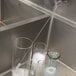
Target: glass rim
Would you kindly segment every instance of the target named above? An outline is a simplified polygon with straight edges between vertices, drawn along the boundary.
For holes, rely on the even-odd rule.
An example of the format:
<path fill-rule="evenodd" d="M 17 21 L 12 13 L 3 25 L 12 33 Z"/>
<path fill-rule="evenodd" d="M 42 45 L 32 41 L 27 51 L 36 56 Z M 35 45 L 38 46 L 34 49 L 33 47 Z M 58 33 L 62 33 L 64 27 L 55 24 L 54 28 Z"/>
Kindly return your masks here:
<path fill-rule="evenodd" d="M 52 59 L 56 60 L 60 58 L 61 56 L 62 55 L 58 52 L 54 51 L 48 51 L 47 54 L 50 59 Z M 49 53 L 50 53 L 50 54 L 49 55 Z"/>
<path fill-rule="evenodd" d="M 20 49 L 27 49 L 32 47 L 32 40 L 30 38 L 24 37 L 17 37 L 16 40 L 16 47 Z M 28 40 L 31 44 L 27 47 L 26 48 L 20 47 L 17 45 L 17 41 L 20 39 L 24 39 Z"/>
<path fill-rule="evenodd" d="M 34 44 L 34 48 L 39 44 L 45 45 L 44 46 L 46 49 L 46 43 L 42 42 L 35 42 Z"/>

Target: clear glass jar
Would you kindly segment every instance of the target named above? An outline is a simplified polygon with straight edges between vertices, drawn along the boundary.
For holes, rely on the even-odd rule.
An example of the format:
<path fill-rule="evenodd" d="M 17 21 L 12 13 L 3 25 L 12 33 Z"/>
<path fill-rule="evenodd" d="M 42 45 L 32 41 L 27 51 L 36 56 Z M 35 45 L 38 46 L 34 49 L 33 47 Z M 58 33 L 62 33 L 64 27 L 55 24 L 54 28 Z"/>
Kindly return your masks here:
<path fill-rule="evenodd" d="M 41 70 L 42 68 L 42 64 L 43 64 L 45 60 L 46 54 L 47 53 L 45 49 L 46 45 L 45 43 L 41 42 L 37 42 L 34 44 L 33 51 L 33 55 L 32 60 L 31 69 L 33 72 L 32 76 L 40 76 L 40 71 L 43 71 Z"/>
<path fill-rule="evenodd" d="M 25 61 L 24 63 L 21 63 L 21 66 L 20 64 L 18 68 L 13 68 L 12 71 L 12 76 L 29 76 L 30 70 L 30 65 L 29 61 Z"/>
<path fill-rule="evenodd" d="M 26 37 L 17 37 L 16 40 L 16 44 L 15 42 L 16 48 L 13 53 L 13 54 L 12 58 L 13 56 L 12 63 L 12 67 L 13 71 L 12 72 L 12 76 L 21 76 L 19 75 L 24 76 L 29 76 L 25 74 L 25 72 L 30 70 L 30 65 L 31 55 L 32 41 L 32 40 Z M 26 62 L 27 61 L 29 62 Z M 28 66 L 28 64 L 29 64 L 29 65 Z M 28 73 L 29 73 L 29 72 L 28 71 Z"/>
<path fill-rule="evenodd" d="M 56 76 L 56 72 L 57 68 L 56 69 L 57 64 L 56 66 L 57 62 L 57 61 L 60 57 L 60 53 L 55 51 L 50 51 L 48 52 L 47 53 L 47 58 L 46 58 L 44 71 L 44 76 Z"/>

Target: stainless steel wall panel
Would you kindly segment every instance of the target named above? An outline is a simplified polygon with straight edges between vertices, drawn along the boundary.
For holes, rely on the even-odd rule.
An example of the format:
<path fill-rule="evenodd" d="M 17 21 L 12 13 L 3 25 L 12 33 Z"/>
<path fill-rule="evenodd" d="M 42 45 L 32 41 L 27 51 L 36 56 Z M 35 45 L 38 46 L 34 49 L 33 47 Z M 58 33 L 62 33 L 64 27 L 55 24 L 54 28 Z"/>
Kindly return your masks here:
<path fill-rule="evenodd" d="M 44 18 L 44 19 L 37 21 L 29 23 L 25 25 L 20 26 L 15 28 L 0 32 L 0 73 L 1 73 L 7 70 L 12 67 L 12 52 L 15 51 L 16 47 L 15 45 L 15 41 L 16 37 L 27 37 L 31 39 L 33 41 L 36 36 L 41 29 L 48 18 Z M 40 34 L 43 34 L 39 36 L 41 37 L 38 37 L 37 41 L 40 41 L 45 42 L 46 40 L 47 31 L 48 27 L 48 23 L 46 26 L 46 27 L 42 33 Z"/>
<path fill-rule="evenodd" d="M 54 48 L 58 48 L 56 49 L 60 50 L 61 54 L 61 61 L 72 68 L 72 69 L 76 70 L 76 28 L 74 28 L 64 23 L 59 21 L 60 20 L 55 20 L 54 22 L 54 26 L 53 35 L 54 33 L 53 37 L 53 41 L 54 45 L 53 44 Z"/>

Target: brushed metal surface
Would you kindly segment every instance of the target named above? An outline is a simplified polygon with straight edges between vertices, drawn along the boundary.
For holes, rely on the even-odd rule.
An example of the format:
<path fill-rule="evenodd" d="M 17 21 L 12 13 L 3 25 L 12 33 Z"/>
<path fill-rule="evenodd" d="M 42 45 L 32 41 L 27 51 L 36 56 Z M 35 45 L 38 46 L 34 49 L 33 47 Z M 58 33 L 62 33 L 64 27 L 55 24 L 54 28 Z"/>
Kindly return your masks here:
<path fill-rule="evenodd" d="M 55 19 L 54 22 L 53 26 L 54 24 L 53 34 L 53 48 L 58 48 L 56 49 L 60 50 L 61 54 L 61 61 L 65 63 L 65 64 L 69 66 L 76 71 L 76 28 L 74 28 L 62 22 L 60 22 L 60 21 Z"/>
<path fill-rule="evenodd" d="M 69 25 L 74 24 L 75 24 L 75 25 L 72 26 L 75 26 L 76 25 L 76 14 L 75 15 L 76 11 L 75 9 L 76 5 L 76 0 L 68 0 L 68 3 L 63 2 L 60 6 L 57 6 L 57 9 L 55 15 L 56 15 L 55 19 L 56 18 L 59 20 L 69 24 Z M 26 0 L 26 3 L 25 0 L 23 1 L 21 2 L 23 2 L 27 5 L 32 7 L 39 10 L 40 11 L 45 13 L 46 14 L 52 15 L 50 14 L 54 13 L 51 11 L 53 10 L 54 6 L 55 5 L 54 0 L 46 0 L 48 1 L 44 0 Z M 49 6 L 50 4 L 50 8 Z M 20 1 L 21 1 L 22 0 L 20 0 Z M 43 3 L 43 4 L 42 5 L 42 3 Z M 31 5 L 30 6 L 30 4 L 31 4 Z M 36 7 L 37 8 L 35 8 L 35 7 Z M 52 10 L 51 9 L 52 7 Z"/>
<path fill-rule="evenodd" d="M 1 19 L 1 0 L 0 1 L 0 21 Z"/>
<path fill-rule="evenodd" d="M 12 67 L 12 52 L 15 51 L 16 46 L 15 45 L 16 36 L 17 37 L 22 37 L 20 36 L 25 37 L 27 37 L 31 39 L 31 40 L 35 40 L 33 39 L 35 38 L 37 34 L 40 30 L 44 24 L 46 22 L 47 18 L 44 18 L 44 19 L 37 21 L 29 23 L 25 25 L 20 26 L 12 29 L 1 32 L 0 33 L 0 73 L 1 73 L 7 70 Z M 48 25 L 48 23 L 45 29 L 44 29 L 40 36 L 37 40 L 38 41 L 40 41 L 45 42 L 47 33 Z"/>
<path fill-rule="evenodd" d="M 35 9 L 32 8 L 20 2 L 18 1 L 20 0 L 12 0 L 14 1 L 10 0 L 2 0 L 2 12 L 1 10 L 2 14 L 1 17 L 2 15 L 2 20 L 5 24 L 9 25 L 7 24 L 10 24 L 24 20 L 36 17 L 44 14 L 40 12 Z"/>
<path fill-rule="evenodd" d="M 56 13 L 64 17 L 76 22 L 76 8 L 75 10 L 76 6 L 76 0 L 68 0 L 68 2 L 66 3 L 62 2 L 60 6 L 59 4 L 56 12 Z M 36 4 L 37 4 L 42 7 L 48 10 L 52 11 L 54 7 L 55 3 L 54 1 L 56 0 L 46 0 L 48 1 L 44 0 L 27 0 L 32 2 Z"/>
<path fill-rule="evenodd" d="M 56 75 L 59 76 L 70 76 L 68 75 L 72 76 L 76 76 L 76 72 L 75 72 L 69 68 L 63 63 L 60 61 L 58 61 L 57 64 L 57 71 Z M 12 70 L 7 73 L 8 74 L 2 75 L 5 76 L 12 76 Z"/>
<path fill-rule="evenodd" d="M 44 0 L 27 0 L 30 1 L 40 6 L 50 10 L 53 10 L 54 4 L 54 0 L 46 0 L 48 1 Z"/>
<path fill-rule="evenodd" d="M 58 48 L 56 49 L 60 50 L 61 54 L 61 58 L 60 60 L 75 70 L 76 70 L 76 59 L 75 61 L 76 55 L 76 28 L 74 28 L 65 23 L 62 22 L 56 19 L 54 19 L 53 27 L 52 31 L 52 35 L 51 36 L 53 37 L 51 41 L 53 42 L 50 42 L 51 46 L 48 47 L 51 47 L 52 46 L 52 48 Z M 44 20 L 40 20 L 37 22 L 35 22 L 27 24 L 27 26 L 24 25 L 13 29 L 2 32 L 0 32 L 0 46 L 1 44 L 0 49 L 0 72 L 3 72 L 8 69 L 11 68 L 11 60 L 12 60 L 11 58 L 12 52 L 10 52 L 14 50 L 14 46 L 13 43 L 15 38 L 19 36 L 26 36 L 32 39 L 33 40 L 40 29 L 46 20 L 47 19 L 42 19 Z M 3 1 L 2 5 L 3 3 L 2 18 L 3 22 L 5 22 L 7 24 L 11 24 L 15 22 L 19 21 L 33 17 L 39 16 L 43 14 L 43 13 L 38 12 L 38 11 L 33 9 L 22 3 L 13 1 L 11 0 L 1 0 Z M 72 4 L 69 6 L 59 7 L 57 11 L 55 12 L 58 13 L 60 15 L 61 15 L 73 21 L 76 21 L 76 9 L 75 11 L 76 4 L 76 0 L 72 0 Z M 46 39 L 47 31 L 48 27 L 46 27 L 45 31 L 42 33 L 38 40 L 39 41 L 45 41 Z M 52 10 L 52 7 L 50 8 L 47 5 L 47 7 Z M 44 2 L 42 1 L 44 0 L 40 1 L 40 2 Z M 44 5 L 43 5 L 44 7 L 46 6 Z M 29 29 L 30 31 L 27 30 Z M 53 3 L 52 4 L 53 6 Z"/>
<path fill-rule="evenodd" d="M 56 13 L 71 20 L 75 22 L 76 22 L 76 0 L 69 0 L 69 1 L 68 5 L 64 4 L 62 6 L 58 6 Z"/>

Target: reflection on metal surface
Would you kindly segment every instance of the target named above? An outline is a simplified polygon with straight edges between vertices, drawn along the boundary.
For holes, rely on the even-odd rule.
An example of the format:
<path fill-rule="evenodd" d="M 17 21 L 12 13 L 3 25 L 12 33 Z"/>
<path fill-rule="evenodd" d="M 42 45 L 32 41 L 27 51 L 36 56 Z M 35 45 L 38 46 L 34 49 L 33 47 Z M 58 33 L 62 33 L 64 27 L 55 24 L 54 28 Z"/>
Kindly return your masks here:
<path fill-rule="evenodd" d="M 6 26 L 0 27 L 0 31 L 3 31 L 15 28 L 29 23 L 34 22 L 38 20 L 40 20 L 48 17 L 50 16 L 44 15 L 37 17 L 28 19 L 14 23 L 10 24 L 6 24 Z M 9 22 L 9 21 L 8 20 L 8 22 Z"/>
<path fill-rule="evenodd" d="M 2 12 L 2 21 L 6 23 L 7 25 L 10 24 L 24 20 L 37 17 L 43 15 L 44 15 L 44 14 L 38 11 L 37 10 L 30 7 L 22 3 L 17 0 L 12 0 L 14 1 L 10 0 L 4 0 L 2 7 L 3 7 Z M 7 12 L 6 10 L 7 8 Z M 15 4 L 15 2 L 16 2 L 16 3 Z M 17 4 L 17 2 L 18 2 L 18 3 Z M 9 20 L 9 21 L 8 22 L 8 20 Z"/>
<path fill-rule="evenodd" d="M 19 0 L 22 2 L 29 6 L 30 6 L 46 14 L 50 16 L 51 16 L 53 12 L 50 10 L 42 7 L 37 4 L 33 3 L 32 1 L 26 0 Z M 55 18 L 61 21 L 66 23 L 67 24 L 68 24 L 73 27 L 76 27 L 75 24 L 76 26 L 76 22 L 75 21 L 65 17 L 59 14 L 55 13 Z M 57 8 L 57 10 L 58 10 L 58 9 Z M 74 17 L 75 17 L 75 16 L 74 15 Z M 71 18 L 72 18 L 72 17 L 71 16 Z"/>
<path fill-rule="evenodd" d="M 62 50 L 65 49 L 63 52 L 66 52 L 62 54 L 64 55 L 63 58 L 65 58 L 63 61 L 68 64 L 70 65 L 75 69 L 76 69 L 74 64 L 76 63 L 75 61 L 70 61 L 73 60 L 72 57 L 72 56 L 75 57 L 76 56 L 75 53 L 76 48 L 75 47 L 76 41 L 75 43 L 76 39 L 75 35 L 76 37 L 76 34 L 75 30 L 76 30 L 76 29 L 72 29 L 71 29 L 68 27 L 69 29 L 69 31 L 65 31 L 68 30 L 68 29 L 64 29 L 65 27 L 68 28 L 65 26 L 69 26 L 69 25 L 75 27 L 76 28 L 76 20 L 75 13 L 76 15 L 75 11 L 76 12 L 75 10 L 74 12 L 75 8 L 72 8 L 76 6 L 75 5 L 76 1 L 75 4 L 73 1 L 74 5 L 74 6 L 73 5 L 65 8 L 66 7 L 60 7 L 60 10 L 63 9 L 62 13 L 60 12 L 59 14 L 59 11 L 55 13 L 55 18 L 59 20 L 57 24 L 56 25 L 56 30 L 54 30 L 55 32 L 55 36 L 56 34 L 55 38 L 57 39 L 58 37 L 58 43 L 57 43 L 56 43 L 58 47 L 59 44 L 59 46 Z M 10 16 L 10 14 L 6 16 L 6 17 L 3 21 L 5 22 L 4 24 L 3 22 L 1 22 L 1 26 L 4 26 L 5 27 L 1 27 L 0 30 L 1 31 L 3 31 L 11 29 L 16 27 L 21 26 L 27 23 L 29 23 L 38 19 L 39 20 L 43 18 L 46 18 L 42 16 L 41 18 L 39 17 L 36 18 L 30 18 L 30 15 L 29 17 L 26 17 L 31 19 L 25 19 L 27 18 L 24 19 L 22 18 L 23 16 L 22 17 L 14 17 L 18 14 L 14 12 L 14 16 L 12 16 L 13 12 Z M 41 7 L 38 5 L 29 1 L 30 0 L 25 0 L 26 1 L 25 3 L 24 1 L 24 0 L 21 0 L 19 1 L 23 1 L 23 2 L 24 7 L 25 5 L 26 4 L 42 12 L 51 16 L 53 12 L 48 9 Z M 43 14 L 41 13 L 37 13 L 39 14 L 36 14 L 36 16 L 40 16 Z M 2 34 L 0 35 L 2 39 L 2 36 L 6 38 L 4 34 Z M 67 53 L 69 52 L 70 56 L 67 57 Z M 8 25 L 8 27 L 3 25 L 5 25 L 6 22 L 7 26 Z M 65 43 L 66 44 L 68 48 L 65 47 Z M 19 32 L 21 35 L 25 35 L 23 34 Z M 34 14 L 37 12 L 39 12 L 37 11 L 35 12 L 34 13 Z M 15 19 L 18 18 L 16 19 L 21 18 L 18 20 Z M 74 76 L 76 75 L 72 74 L 71 76 L 73 75 Z M 61 22 L 65 22 L 65 24 L 63 23 Z M 20 16 L 22 13 L 20 14 L 19 12 Z M 32 16 L 36 17 L 35 16 L 35 15 Z M 58 24 L 59 26 L 60 27 L 57 26 Z M 5 35 L 8 36 L 8 35 L 9 34 Z M 69 43 L 70 41 L 71 43 L 72 44 Z M 70 59 L 71 60 L 68 59 L 69 57 Z M 71 0 L 74 1 L 76 0 Z M 7 4 L 8 6 L 8 1 Z M 10 8 L 9 11 L 11 10 Z M 7 41 L 6 39 L 5 42 Z M 62 0 L 64 1 L 66 0 Z M 32 9 L 31 7 L 30 9 Z M 7 24 L 11 24 L 9 25 Z M 57 40 L 55 41 L 57 42 Z M 5 45 L 4 43 L 3 45 Z M 6 12 L 5 13 L 6 15 Z M 13 17 L 10 17 L 11 16 Z M 20 22 L 17 22 L 18 21 Z M 61 69 L 62 71 L 62 68 Z M 65 72 L 65 69 L 64 70 Z M 68 73 L 69 75 L 69 72 Z"/>
<path fill-rule="evenodd" d="M 57 64 L 57 70 L 58 68 L 57 72 L 57 76 L 70 76 L 68 75 L 72 76 L 76 76 L 76 71 L 75 71 L 62 62 L 60 61 L 58 61 Z M 1 76 L 11 76 L 13 75 L 9 73 L 12 72 L 12 69 L 9 70 L 1 74 L 0 75 Z"/>
<path fill-rule="evenodd" d="M 60 6 L 65 5 L 70 5 L 70 1 L 72 0 L 54 0 L 56 2 L 54 3 L 58 3 L 56 4 Z"/>
<path fill-rule="evenodd" d="M 10 58 L 9 62 L 8 60 L 7 63 L 5 63 L 4 64 L 6 64 L 5 67 L 3 64 L 4 60 L 5 62 L 4 58 L 3 60 L 4 56 L 2 57 L 0 57 L 2 59 L 2 63 L 1 61 L 0 65 L 2 65 L 0 68 L 0 72 L 3 72 L 10 68 L 11 68 L 11 57 L 12 55 L 11 54 L 13 50 L 14 52 L 15 48 L 14 44 L 15 42 L 15 38 L 21 36 L 28 37 L 33 40 L 34 40 L 35 37 L 40 30 L 41 29 L 48 18 L 49 17 L 45 17 L 41 19 L 40 19 L 37 21 L 22 25 L 19 27 L 13 28 L 12 30 L 12 27 L 10 31 L 10 29 L 2 32 L 0 32 L 0 46 L 1 44 L 0 48 L 1 52 L 0 50 L 0 56 L 1 56 L 3 51 L 5 51 L 3 52 L 7 55 L 6 56 Z M 46 32 L 48 25 L 47 23 L 47 26 L 43 32 L 44 32 L 44 35 L 40 36 L 42 37 L 38 39 L 42 40 L 46 40 L 42 38 L 45 37 L 46 37 L 47 32 Z M 2 28 L 1 26 L 0 30 Z M 28 31 L 29 28 L 30 31 Z M 6 28 L 8 29 L 7 26 Z M 8 53 L 5 53 L 6 52 Z"/>
<path fill-rule="evenodd" d="M 0 21 L 1 24 L 5 26 L 6 24 L 4 22 Z"/>
<path fill-rule="evenodd" d="M 61 50 L 61 55 L 62 55 L 60 60 L 69 66 L 73 69 L 76 70 L 76 66 L 75 68 L 76 64 L 76 59 L 75 61 L 76 55 L 76 28 L 70 26 L 65 23 L 58 21 L 60 20 L 55 20 L 53 34 L 53 45 L 54 43 L 53 47 L 58 48 L 56 49 Z"/>

